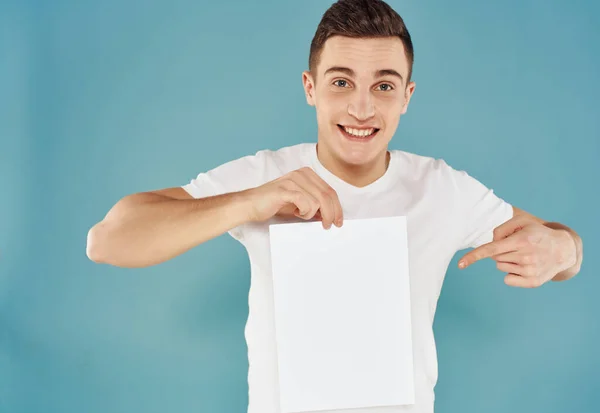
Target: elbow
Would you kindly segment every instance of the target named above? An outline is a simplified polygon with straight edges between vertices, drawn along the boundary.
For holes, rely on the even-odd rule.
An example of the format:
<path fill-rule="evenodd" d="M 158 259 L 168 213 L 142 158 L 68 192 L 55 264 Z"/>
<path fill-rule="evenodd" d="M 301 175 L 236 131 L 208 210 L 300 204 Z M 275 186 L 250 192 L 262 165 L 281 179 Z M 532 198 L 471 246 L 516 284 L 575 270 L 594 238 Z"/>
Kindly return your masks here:
<path fill-rule="evenodd" d="M 107 258 L 107 247 L 105 223 L 101 222 L 92 227 L 88 232 L 87 236 L 86 251 L 86 255 L 92 262 L 101 264 L 110 262 Z"/>
<path fill-rule="evenodd" d="M 124 255 L 122 246 L 124 241 L 120 239 L 118 230 L 111 224 L 101 221 L 90 229 L 87 234 L 86 253 L 88 259 L 97 264 L 106 264 L 117 267 L 126 268 L 139 268 L 149 265 L 144 262 L 140 263 L 131 258 Z"/>

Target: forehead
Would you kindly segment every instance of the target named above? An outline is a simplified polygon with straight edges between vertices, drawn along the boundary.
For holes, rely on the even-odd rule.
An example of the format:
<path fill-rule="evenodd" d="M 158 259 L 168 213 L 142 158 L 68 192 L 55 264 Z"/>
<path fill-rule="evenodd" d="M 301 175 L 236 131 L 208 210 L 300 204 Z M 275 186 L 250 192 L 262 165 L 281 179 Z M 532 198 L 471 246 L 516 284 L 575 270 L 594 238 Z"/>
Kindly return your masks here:
<path fill-rule="evenodd" d="M 318 67 L 318 74 L 322 74 L 330 67 L 346 67 L 351 69 L 359 75 L 370 75 L 381 69 L 392 69 L 402 74 L 405 79 L 408 72 L 408 61 L 406 57 L 403 42 L 397 37 L 371 38 L 354 38 L 339 36 L 334 36 L 327 40 L 322 50 Z"/>

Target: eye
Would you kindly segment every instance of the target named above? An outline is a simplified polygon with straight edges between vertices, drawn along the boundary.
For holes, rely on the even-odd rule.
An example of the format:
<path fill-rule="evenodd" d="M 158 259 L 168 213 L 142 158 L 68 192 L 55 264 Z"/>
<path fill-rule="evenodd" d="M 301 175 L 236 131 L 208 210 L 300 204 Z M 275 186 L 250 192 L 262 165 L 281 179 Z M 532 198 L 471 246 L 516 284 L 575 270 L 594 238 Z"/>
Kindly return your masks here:
<path fill-rule="evenodd" d="M 340 79 L 333 82 L 334 85 L 339 87 L 344 88 L 348 86 L 348 82 L 346 80 Z"/>
<path fill-rule="evenodd" d="M 385 91 L 389 91 L 394 89 L 392 85 L 385 83 L 381 83 L 383 84 L 378 85 L 378 90 Z"/>

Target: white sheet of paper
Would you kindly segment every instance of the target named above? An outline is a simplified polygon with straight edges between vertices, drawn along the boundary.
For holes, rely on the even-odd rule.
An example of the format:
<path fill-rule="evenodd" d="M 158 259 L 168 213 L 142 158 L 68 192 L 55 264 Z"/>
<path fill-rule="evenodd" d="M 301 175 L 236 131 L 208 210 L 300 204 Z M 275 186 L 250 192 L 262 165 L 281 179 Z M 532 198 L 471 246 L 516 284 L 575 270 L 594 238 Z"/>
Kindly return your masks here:
<path fill-rule="evenodd" d="M 414 404 L 414 387 L 409 274 L 406 217 L 398 217 L 346 220 L 342 227 L 325 230 L 319 221 L 270 225 L 270 234 L 280 391 L 280 404 L 282 413 L 302 412 Z"/>

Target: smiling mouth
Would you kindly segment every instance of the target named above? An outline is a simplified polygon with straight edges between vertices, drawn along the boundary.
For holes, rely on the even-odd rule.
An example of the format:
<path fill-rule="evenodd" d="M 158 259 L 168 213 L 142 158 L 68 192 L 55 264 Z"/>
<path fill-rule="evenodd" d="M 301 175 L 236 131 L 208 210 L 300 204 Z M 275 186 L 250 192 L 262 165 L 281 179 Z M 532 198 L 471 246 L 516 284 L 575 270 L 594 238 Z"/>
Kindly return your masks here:
<path fill-rule="evenodd" d="M 356 128 L 343 126 L 338 124 L 338 128 L 342 133 L 343 135 L 352 140 L 356 140 L 363 141 L 368 140 L 374 137 L 380 129 L 376 128 Z"/>

